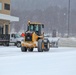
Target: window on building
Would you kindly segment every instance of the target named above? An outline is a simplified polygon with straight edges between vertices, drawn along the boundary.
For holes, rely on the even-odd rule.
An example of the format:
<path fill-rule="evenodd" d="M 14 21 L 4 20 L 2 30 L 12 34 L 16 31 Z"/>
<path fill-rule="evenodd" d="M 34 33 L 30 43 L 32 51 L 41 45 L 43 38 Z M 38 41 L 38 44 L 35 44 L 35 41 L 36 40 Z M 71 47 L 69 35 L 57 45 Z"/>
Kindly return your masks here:
<path fill-rule="evenodd" d="M 2 10 L 2 3 L 0 1 L 0 10 Z"/>
<path fill-rule="evenodd" d="M 4 7 L 5 10 L 10 10 L 10 4 L 6 4 L 5 2 Z"/>

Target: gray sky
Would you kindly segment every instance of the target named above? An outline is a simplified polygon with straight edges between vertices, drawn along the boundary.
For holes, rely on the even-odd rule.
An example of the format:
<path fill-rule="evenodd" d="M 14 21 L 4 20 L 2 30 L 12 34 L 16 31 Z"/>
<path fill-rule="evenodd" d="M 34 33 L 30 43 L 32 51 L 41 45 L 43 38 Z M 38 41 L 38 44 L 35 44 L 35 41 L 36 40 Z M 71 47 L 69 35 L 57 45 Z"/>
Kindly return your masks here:
<path fill-rule="evenodd" d="M 50 6 L 51 5 L 56 6 L 57 5 L 62 8 L 63 7 L 68 7 L 68 2 L 69 0 L 16 0 L 11 0 L 12 4 L 12 7 L 17 8 L 23 8 L 27 10 L 28 8 L 28 10 L 39 9 L 44 9 Z M 70 0 L 71 1 L 70 4 L 71 2 L 71 8 L 72 8 L 76 9 L 76 0 Z M 25 6 L 25 7 L 24 8 L 24 6 Z"/>

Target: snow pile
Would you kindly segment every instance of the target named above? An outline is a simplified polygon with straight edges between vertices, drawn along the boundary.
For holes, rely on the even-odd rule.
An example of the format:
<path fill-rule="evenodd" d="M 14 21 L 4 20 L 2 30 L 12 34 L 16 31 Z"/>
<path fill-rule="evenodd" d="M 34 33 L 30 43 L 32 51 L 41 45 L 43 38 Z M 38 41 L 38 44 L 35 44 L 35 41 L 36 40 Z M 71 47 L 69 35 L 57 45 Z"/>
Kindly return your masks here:
<path fill-rule="evenodd" d="M 76 38 L 74 37 L 71 37 L 67 38 L 60 38 L 59 42 L 59 46 L 68 47 L 76 47 Z"/>

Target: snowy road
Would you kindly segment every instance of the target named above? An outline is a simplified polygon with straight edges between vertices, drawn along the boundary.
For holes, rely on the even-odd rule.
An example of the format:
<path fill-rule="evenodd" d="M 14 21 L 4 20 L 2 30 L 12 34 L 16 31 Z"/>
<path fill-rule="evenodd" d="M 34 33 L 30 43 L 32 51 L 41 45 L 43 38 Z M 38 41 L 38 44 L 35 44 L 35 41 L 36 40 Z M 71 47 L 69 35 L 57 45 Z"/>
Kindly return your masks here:
<path fill-rule="evenodd" d="M 19 50 L 21 49 L 13 46 L 10 47 L 0 47 L 0 75 L 76 75 L 76 48 L 69 48 L 65 47 L 55 48 L 50 48 L 50 51 L 49 52 L 45 52 L 41 53 L 37 52 L 36 48 L 34 51 L 35 52 L 29 52 L 23 53 Z"/>

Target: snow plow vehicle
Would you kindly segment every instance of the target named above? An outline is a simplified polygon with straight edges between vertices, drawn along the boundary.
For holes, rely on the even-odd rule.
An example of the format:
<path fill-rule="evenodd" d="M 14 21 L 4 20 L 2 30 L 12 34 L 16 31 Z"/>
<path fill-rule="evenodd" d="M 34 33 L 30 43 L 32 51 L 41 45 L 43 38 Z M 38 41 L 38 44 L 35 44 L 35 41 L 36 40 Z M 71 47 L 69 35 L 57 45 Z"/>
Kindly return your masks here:
<path fill-rule="evenodd" d="M 50 47 L 53 48 L 58 48 L 58 43 L 60 38 L 58 37 L 52 37 L 48 35 L 46 36 L 45 34 L 44 36 L 47 40 L 47 37 L 50 43 Z"/>
<path fill-rule="evenodd" d="M 35 22 L 32 22 L 28 21 L 27 30 L 25 33 L 25 35 L 24 39 L 21 43 L 21 51 L 23 52 L 27 52 L 27 49 L 30 53 L 31 51 L 32 53 L 34 48 L 38 48 L 38 52 L 49 51 L 49 49 L 50 45 L 49 47 L 50 44 L 48 39 L 44 39 L 44 32 L 42 32 L 42 28 L 44 28 L 44 24 L 39 23 Z"/>

